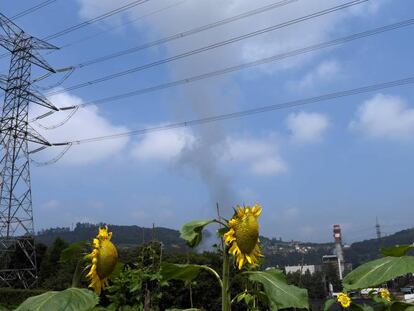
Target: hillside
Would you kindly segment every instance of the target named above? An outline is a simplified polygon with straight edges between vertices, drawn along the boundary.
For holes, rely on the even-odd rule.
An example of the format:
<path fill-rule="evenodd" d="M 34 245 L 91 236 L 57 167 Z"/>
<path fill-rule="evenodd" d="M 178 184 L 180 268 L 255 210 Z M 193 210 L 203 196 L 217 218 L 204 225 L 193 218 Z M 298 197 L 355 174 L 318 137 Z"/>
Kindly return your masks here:
<path fill-rule="evenodd" d="M 110 229 L 113 233 L 113 241 L 120 247 L 136 246 L 149 241 L 154 238 L 162 241 L 166 250 L 171 251 L 184 252 L 187 248 L 184 241 L 179 236 L 179 232 L 176 230 L 160 227 L 153 228 L 146 228 L 133 225 L 134 226 L 110 225 Z M 91 241 L 97 234 L 98 225 L 85 223 L 77 223 L 75 229 L 71 230 L 68 228 L 54 228 L 41 231 L 37 234 L 36 239 L 39 242 L 50 246 L 57 237 L 61 238 L 70 244 L 79 241 Z"/>
<path fill-rule="evenodd" d="M 414 241 L 414 228 L 406 229 L 385 237 L 382 237 L 380 240 L 376 239 L 371 239 L 353 243 L 349 249 L 345 253 L 346 260 L 353 263 L 355 267 L 360 264 L 369 260 L 375 259 L 380 257 L 380 248 L 393 246 L 399 244 L 412 244 Z"/>
<path fill-rule="evenodd" d="M 285 241 L 260 237 L 265 260 L 264 266 L 280 266 L 306 264 L 320 264 L 323 255 L 332 254 L 334 243 L 307 243 L 296 241 Z M 120 247 L 134 247 L 155 238 L 163 242 L 165 249 L 172 252 L 184 252 L 188 250 L 184 242 L 179 236 L 179 231 L 161 227 L 157 227 L 153 229 L 136 226 L 130 226 L 110 225 L 110 229 L 113 233 L 113 241 Z M 380 240 L 374 239 L 354 243 L 349 247 L 344 250 L 346 261 L 352 263 L 354 267 L 362 263 L 380 256 L 380 251 L 381 246 L 390 246 L 398 244 L 409 244 L 414 242 L 414 228 L 400 231 L 388 236 L 384 237 Z M 73 231 L 68 228 L 57 228 L 44 230 L 38 233 L 36 240 L 47 245 L 51 245 L 56 238 L 59 237 L 70 243 L 81 241 L 91 241 L 96 234 L 98 225 L 78 223 Z"/>

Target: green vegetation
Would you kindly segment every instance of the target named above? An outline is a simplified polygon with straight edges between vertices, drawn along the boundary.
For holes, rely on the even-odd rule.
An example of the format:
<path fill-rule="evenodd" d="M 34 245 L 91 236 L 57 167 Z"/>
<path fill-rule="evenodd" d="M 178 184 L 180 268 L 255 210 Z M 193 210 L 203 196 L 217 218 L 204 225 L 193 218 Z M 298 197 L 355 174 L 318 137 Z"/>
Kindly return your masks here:
<path fill-rule="evenodd" d="M 162 230 L 156 229 L 156 233 L 148 229 L 148 237 L 152 239 L 143 244 L 133 243 L 119 247 L 119 264 L 111 276 L 110 284 L 99 297 L 90 290 L 85 289 L 89 285 L 84 277 L 78 282 L 73 281 L 78 273 L 79 263 L 83 263 L 84 255 L 90 251 L 89 243 L 81 242 L 69 244 L 59 236 L 48 247 L 37 242 L 40 277 L 39 282 L 40 290 L 0 289 L 0 310 L 7 308 L 11 309 L 20 305 L 20 310 L 52 310 L 63 301 L 74 310 L 168 310 L 229 310 L 231 304 L 231 310 L 276 310 L 288 308 L 308 308 L 308 299 L 325 299 L 327 295 L 327 283 L 331 283 L 338 288 L 343 288 L 344 296 L 339 300 L 327 300 L 325 305 L 326 309 L 349 302 L 351 310 L 366 311 L 371 307 L 356 304 L 347 296 L 346 292 L 371 287 L 380 287 L 391 280 L 395 286 L 404 286 L 413 279 L 409 276 L 414 272 L 414 257 L 409 255 L 414 247 L 410 244 L 389 248 L 391 242 L 412 241 L 414 230 L 405 230 L 385 238 L 381 241 L 371 240 L 355 243 L 346 253 L 347 257 L 354 256 L 353 251 L 359 249 L 362 254 L 356 257 L 362 264 L 362 258 L 373 258 L 348 274 L 341 285 L 334 268 L 314 273 L 293 273 L 286 275 L 279 269 L 261 270 L 250 267 L 239 270 L 231 259 L 223 270 L 223 257 L 232 258 L 219 246 L 210 252 L 198 253 L 191 251 L 191 246 L 196 246 L 203 242 L 204 229 L 216 220 L 190 222 L 182 227 L 181 236 L 184 242 L 175 240 L 179 233 L 175 231 L 174 235 L 167 238 L 180 248 L 168 246 L 156 240 Z M 401 311 L 414 309 L 413 305 L 395 301 L 395 297 L 384 291 L 379 294 L 370 293 L 376 306 L 374 310 Z M 329 244 L 311 244 L 315 249 L 307 254 L 290 254 L 303 262 L 305 255 L 316 257 L 316 253 L 325 254 L 329 249 Z M 87 231 L 92 234 L 84 239 L 91 241 L 97 227 L 77 225 L 78 230 L 70 231 L 80 233 L 79 237 L 85 237 Z M 272 260 L 266 253 L 266 249 L 275 251 L 268 247 L 271 240 L 264 238 L 263 246 L 265 256 L 261 263 L 262 267 L 267 267 Z M 380 245 L 388 245 L 382 248 L 383 257 L 378 259 Z M 129 232 L 128 226 L 123 227 L 119 232 Z M 218 231 L 220 237 L 230 229 Z M 278 240 L 277 243 L 287 245 L 289 243 Z M 362 247 L 367 247 L 367 256 Z M 229 273 L 223 278 L 226 268 Z M 72 284 L 76 284 L 81 288 L 74 288 Z M 114 241 L 118 240 L 114 233 Z M 290 256 L 286 254 L 282 260 Z M 185 246 L 186 241 L 190 247 Z"/>

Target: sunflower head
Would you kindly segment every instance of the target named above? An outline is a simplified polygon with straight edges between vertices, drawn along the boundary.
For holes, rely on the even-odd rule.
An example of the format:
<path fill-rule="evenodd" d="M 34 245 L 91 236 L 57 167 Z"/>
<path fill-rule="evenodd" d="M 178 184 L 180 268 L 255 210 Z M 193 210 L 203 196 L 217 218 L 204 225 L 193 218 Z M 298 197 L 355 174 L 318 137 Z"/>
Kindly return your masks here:
<path fill-rule="evenodd" d="M 112 232 L 108 232 L 108 227 L 106 226 L 103 228 L 99 228 L 98 235 L 94 238 L 93 243 L 93 250 L 87 257 L 90 261 L 90 268 L 89 272 L 86 277 L 88 278 L 90 282 L 89 287 L 93 288 L 95 292 L 99 295 L 102 289 L 106 286 L 108 282 L 108 278 L 113 271 L 117 263 L 118 255 L 117 250 L 113 243 L 110 241 L 112 236 Z"/>
<path fill-rule="evenodd" d="M 237 206 L 233 217 L 228 224 L 230 228 L 224 235 L 224 241 L 229 248 L 228 252 L 236 257 L 236 264 L 238 269 L 242 269 L 243 265 L 247 262 L 253 266 L 257 265 L 259 256 L 261 255 L 258 243 L 259 241 L 259 230 L 258 217 L 261 215 L 262 208 L 257 204 L 251 207 L 249 206 L 243 207 Z"/>
<path fill-rule="evenodd" d="M 347 308 L 351 305 L 351 298 L 345 293 L 342 292 L 337 295 L 337 300 L 340 304 L 342 307 Z"/>
<path fill-rule="evenodd" d="M 387 288 L 381 288 L 379 291 L 379 296 L 389 302 L 391 302 L 391 295 Z"/>

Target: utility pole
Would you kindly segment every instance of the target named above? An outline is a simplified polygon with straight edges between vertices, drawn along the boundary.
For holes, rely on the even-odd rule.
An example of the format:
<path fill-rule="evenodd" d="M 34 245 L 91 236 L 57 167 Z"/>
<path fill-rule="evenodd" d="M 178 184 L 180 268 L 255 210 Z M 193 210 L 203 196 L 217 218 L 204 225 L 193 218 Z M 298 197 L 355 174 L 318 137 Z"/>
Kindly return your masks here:
<path fill-rule="evenodd" d="M 375 225 L 376 231 L 376 235 L 378 240 L 382 239 L 381 238 L 381 232 L 380 225 L 378 221 L 378 217 L 376 217 L 376 227 Z"/>
<path fill-rule="evenodd" d="M 31 188 L 30 169 L 30 153 L 44 149 L 51 144 L 29 125 L 28 114 L 29 104 L 33 103 L 55 111 L 60 110 L 32 88 L 31 69 L 32 64 L 50 72 L 55 72 L 41 56 L 35 51 L 42 49 L 58 49 L 54 46 L 27 34 L 4 15 L 0 13 L 0 46 L 6 49 L 11 55 L 9 71 L 8 76 L 0 76 L 0 87 L 5 93 L 0 122 L 0 287 L 20 286 L 26 288 L 35 287 L 37 279 L 37 273 Z M 28 142 L 39 145 L 35 150 L 29 151 Z"/>

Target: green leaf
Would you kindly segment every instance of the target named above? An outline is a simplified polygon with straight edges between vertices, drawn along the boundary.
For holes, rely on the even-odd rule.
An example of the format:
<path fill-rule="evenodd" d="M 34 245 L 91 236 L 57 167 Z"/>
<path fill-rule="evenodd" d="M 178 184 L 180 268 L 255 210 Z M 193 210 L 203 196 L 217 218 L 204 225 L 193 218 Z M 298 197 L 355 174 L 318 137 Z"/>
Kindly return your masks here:
<path fill-rule="evenodd" d="M 308 295 L 307 290 L 288 284 L 286 278 L 281 270 L 273 269 L 269 269 L 265 271 L 255 271 L 245 272 L 251 281 L 258 282 L 262 284 L 268 297 L 271 310 L 275 310 L 287 308 L 300 308 L 309 309 L 308 300 Z"/>
<path fill-rule="evenodd" d="M 406 255 L 406 254 L 409 250 L 414 249 L 414 245 L 410 244 L 411 245 L 397 245 L 393 247 L 385 248 L 387 247 L 382 247 L 381 250 L 382 255 L 385 256 L 400 257 Z"/>
<path fill-rule="evenodd" d="M 360 266 L 346 275 L 343 281 L 343 285 L 346 291 L 374 287 L 399 276 L 414 272 L 414 256 L 403 256 L 401 257 L 386 257 L 368 262 Z"/>
<path fill-rule="evenodd" d="M 358 306 L 364 311 L 374 311 L 374 308 L 371 306 L 367 304 L 363 304 Z M 352 307 L 353 303 L 351 303 L 351 305 Z"/>
<path fill-rule="evenodd" d="M 98 304 L 99 298 L 94 292 L 86 289 L 73 288 L 69 288 L 63 291 L 50 291 L 43 294 L 26 299 L 15 311 L 47 311 L 51 310 L 58 311 L 82 311 L 91 309 Z"/>
<path fill-rule="evenodd" d="M 164 311 L 202 311 L 202 309 L 193 308 L 185 309 L 179 309 L 173 308 L 175 309 L 167 309 Z"/>
<path fill-rule="evenodd" d="M 391 304 L 390 309 L 392 311 L 413 311 L 414 309 L 414 304 L 398 301 L 396 301 Z"/>
<path fill-rule="evenodd" d="M 189 264 L 181 264 L 163 263 L 161 267 L 161 271 L 160 272 L 164 281 L 173 280 L 171 279 L 178 280 L 187 281 L 191 281 L 197 277 L 201 269 L 201 266 Z"/>
<path fill-rule="evenodd" d="M 229 230 L 229 228 L 225 227 L 218 229 L 217 233 L 219 237 L 223 237 L 225 233 L 227 233 Z"/>
<path fill-rule="evenodd" d="M 192 221 L 183 225 L 183 226 L 180 231 L 180 237 L 185 240 L 186 240 L 188 245 L 193 248 L 194 247 L 195 247 L 201 242 L 202 238 L 202 232 L 204 228 L 204 227 L 213 222 L 215 221 L 213 220 L 195 220 L 197 221 Z"/>
<path fill-rule="evenodd" d="M 69 261 L 75 257 L 79 252 L 86 247 L 87 243 L 84 241 L 81 241 L 71 244 L 61 252 L 60 259 L 60 261 L 64 263 Z"/>
<path fill-rule="evenodd" d="M 221 281 L 220 277 L 217 272 L 213 269 L 205 265 L 185 264 L 162 263 L 160 273 L 162 277 L 163 281 L 173 280 L 191 281 L 195 279 L 198 275 L 201 270 L 205 270 L 214 275 L 217 279 L 221 286 Z"/>
<path fill-rule="evenodd" d="M 328 311 L 331 307 L 332 305 L 336 303 L 336 300 L 331 298 L 332 299 L 329 299 L 325 301 L 323 311 Z"/>

